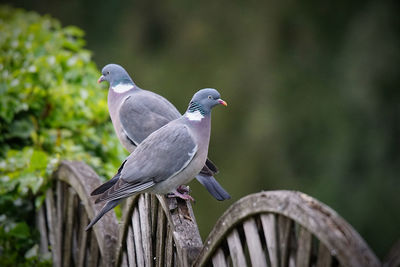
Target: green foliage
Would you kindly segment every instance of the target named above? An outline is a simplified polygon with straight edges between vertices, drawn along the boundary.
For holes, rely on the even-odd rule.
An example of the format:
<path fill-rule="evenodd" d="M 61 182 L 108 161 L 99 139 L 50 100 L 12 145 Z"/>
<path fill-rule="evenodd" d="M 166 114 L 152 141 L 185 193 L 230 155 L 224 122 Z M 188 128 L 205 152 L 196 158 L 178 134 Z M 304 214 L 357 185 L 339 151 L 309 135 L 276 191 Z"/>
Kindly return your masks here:
<path fill-rule="evenodd" d="M 0 13 L 0 189 L 0 266 L 6 266 L 16 262 L 29 266 L 37 260 L 37 247 L 36 243 L 37 237 L 33 227 L 32 214 L 41 203 L 40 196 L 49 184 L 49 177 L 59 163 L 60 159 L 81 160 L 91 165 L 101 175 L 110 177 L 119 163 L 124 153 L 113 132 L 112 126 L 109 122 L 106 99 L 106 91 L 95 84 L 100 72 L 92 61 L 90 52 L 84 49 L 83 31 L 76 27 L 62 27 L 58 21 L 47 16 L 40 16 L 36 13 L 0 6 Z"/>

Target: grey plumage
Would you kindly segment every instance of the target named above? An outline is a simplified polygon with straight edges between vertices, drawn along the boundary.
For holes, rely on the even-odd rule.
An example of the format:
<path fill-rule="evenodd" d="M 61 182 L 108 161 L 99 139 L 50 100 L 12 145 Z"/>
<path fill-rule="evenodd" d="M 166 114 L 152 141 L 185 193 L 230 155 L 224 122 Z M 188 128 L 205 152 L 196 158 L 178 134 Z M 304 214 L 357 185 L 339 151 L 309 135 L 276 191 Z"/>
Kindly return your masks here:
<path fill-rule="evenodd" d="M 109 64 L 104 67 L 99 82 L 106 81 L 110 82 L 110 87 L 108 97 L 108 103 L 110 115 L 117 135 L 122 145 L 130 152 L 134 150 L 138 144 L 153 132 L 171 121 L 180 117 L 181 115 L 177 109 L 167 100 L 163 97 L 150 91 L 140 89 L 132 80 L 127 72 L 121 66 L 114 64 Z M 231 197 L 213 177 L 218 171 L 217 167 L 211 161 L 207 159 L 206 163 L 196 178 L 216 199 L 221 200 L 229 199 Z M 102 185 L 105 189 L 97 188 L 91 195 L 96 195 L 102 192 L 114 183 L 118 180 L 117 174 L 109 184 Z"/>
<path fill-rule="evenodd" d="M 117 205 L 123 199 L 132 195 L 145 192 L 157 194 L 164 194 L 172 192 L 176 192 L 177 187 L 190 181 L 195 175 L 199 173 L 205 163 L 207 157 L 211 126 L 211 108 L 218 104 L 227 104 L 220 97 L 219 93 L 214 89 L 202 89 L 195 94 L 186 113 L 179 118 L 170 122 L 151 134 L 144 140 L 137 147 L 122 164 L 116 176 L 105 184 L 108 184 L 108 189 L 98 191 L 100 195 L 96 202 L 108 201 L 104 207 L 88 226 L 86 230 L 90 229 L 103 215 Z M 195 102 L 196 110 L 191 109 Z"/>

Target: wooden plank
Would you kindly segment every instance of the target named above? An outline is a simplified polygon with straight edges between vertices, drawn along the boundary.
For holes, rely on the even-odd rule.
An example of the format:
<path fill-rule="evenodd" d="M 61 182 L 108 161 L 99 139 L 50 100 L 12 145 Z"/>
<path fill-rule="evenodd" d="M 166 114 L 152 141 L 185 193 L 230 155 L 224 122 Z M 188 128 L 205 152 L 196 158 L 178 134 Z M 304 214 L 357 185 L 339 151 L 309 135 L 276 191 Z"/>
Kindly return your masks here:
<path fill-rule="evenodd" d="M 252 265 L 252 266 L 265 267 L 267 266 L 266 260 L 266 256 L 263 251 L 256 223 L 254 219 L 255 218 L 250 218 L 244 222 L 243 225 L 244 233 L 245 231 L 246 240 L 249 252 Z"/>
<path fill-rule="evenodd" d="M 286 267 L 288 264 L 289 252 L 289 248 L 290 232 L 292 224 L 292 221 L 286 217 L 279 214 L 278 219 L 278 224 L 279 242 L 279 246 L 281 267 Z"/>
<path fill-rule="evenodd" d="M 128 265 L 128 259 L 127 252 L 124 250 L 123 249 L 122 256 L 121 265 L 116 265 L 119 267 L 129 267 L 127 266 L 131 267 L 132 266 Z"/>
<path fill-rule="evenodd" d="M 327 247 L 320 241 L 319 243 L 317 260 L 316 267 L 327 267 L 331 266 L 332 262 L 332 257 Z"/>
<path fill-rule="evenodd" d="M 221 248 L 219 248 L 216 252 L 212 259 L 213 265 L 215 267 L 228 267 L 224 254 Z"/>
<path fill-rule="evenodd" d="M 130 267 L 136 267 L 136 256 L 134 244 L 134 239 L 132 226 L 128 226 L 128 231 L 126 239 L 126 248 L 128 252 L 127 255 L 128 262 Z"/>
<path fill-rule="evenodd" d="M 86 231 L 82 231 L 79 237 L 79 245 L 78 258 L 78 262 L 77 266 L 79 267 L 83 267 L 85 263 L 85 260 L 87 248 L 88 232 Z M 80 227 L 84 229 L 89 222 L 89 220 L 86 214 L 82 212 L 81 214 Z"/>
<path fill-rule="evenodd" d="M 53 265 L 56 266 L 61 266 L 61 262 L 62 262 L 61 256 L 59 252 L 56 248 L 57 248 L 57 241 L 58 243 L 56 232 L 57 226 L 57 222 L 56 213 L 53 195 L 53 191 L 51 188 L 46 191 L 46 200 L 45 198 L 46 208 L 47 217 L 49 232 L 49 237 L 50 243 L 52 250 L 52 255 Z"/>
<path fill-rule="evenodd" d="M 311 250 L 312 240 L 312 236 L 310 232 L 306 229 L 304 227 L 300 227 L 297 244 L 296 265 L 298 267 L 308 267 L 310 262 Z"/>
<path fill-rule="evenodd" d="M 68 191 L 68 198 L 66 202 L 68 207 L 67 210 L 65 218 L 66 218 L 65 223 L 64 241 L 63 246 L 63 266 L 67 267 L 71 266 L 72 248 L 72 233 L 73 227 L 74 211 L 75 213 L 74 206 L 74 200 L 76 195 L 75 191 L 71 188 L 69 187 L 67 193 Z"/>
<path fill-rule="evenodd" d="M 173 235 L 172 230 L 170 225 L 168 223 L 167 225 L 167 231 L 165 239 L 165 253 L 164 258 L 165 262 L 165 266 L 173 266 L 173 256 L 174 252 Z"/>
<path fill-rule="evenodd" d="M 40 237 L 39 249 L 40 255 L 44 255 L 48 253 L 49 252 L 48 248 L 49 244 L 48 234 L 47 233 L 48 231 L 46 226 L 45 209 L 45 205 L 42 205 L 39 209 L 36 215 L 36 224 L 39 231 Z"/>
<path fill-rule="evenodd" d="M 228 235 L 227 240 L 228 245 L 230 254 L 231 259 L 232 257 L 232 262 L 234 267 L 247 267 L 246 258 L 244 254 L 243 249 L 239 235 L 238 231 L 234 228 L 231 233 Z"/>
<path fill-rule="evenodd" d="M 57 179 L 56 186 L 56 204 L 57 210 L 56 208 L 57 216 L 57 229 L 56 227 L 57 234 L 56 232 L 57 238 L 57 243 L 56 248 L 61 258 L 63 258 L 63 250 L 62 246 L 63 242 L 63 229 L 64 217 L 63 217 L 66 210 L 64 210 L 64 194 L 66 190 L 66 187 L 64 183 L 58 180 Z"/>
<path fill-rule="evenodd" d="M 138 266 L 145 266 L 145 261 L 142 242 L 142 237 L 140 227 L 141 227 L 140 222 L 138 207 L 136 206 L 135 206 L 133 211 L 132 220 L 132 224 L 134 239 L 136 257 Z"/>
<path fill-rule="evenodd" d="M 152 247 L 151 228 L 150 204 L 150 201 L 149 194 L 145 193 L 147 194 L 141 194 L 138 201 L 138 208 L 140 219 L 140 229 L 142 238 L 143 254 L 145 265 L 149 267 L 153 265 Z"/>
<path fill-rule="evenodd" d="M 190 202 L 174 198 L 166 198 L 163 196 L 157 195 L 157 197 L 166 214 L 169 224 L 173 226 L 173 236 L 175 243 L 177 253 L 178 263 L 181 266 L 190 266 L 197 257 L 202 247 L 203 247 L 202 242 Z"/>
<path fill-rule="evenodd" d="M 91 267 L 97 267 L 98 263 L 99 255 L 99 247 L 94 232 L 92 232 L 90 242 L 90 246 L 89 259 L 88 266 Z"/>
<path fill-rule="evenodd" d="M 162 208 L 161 205 L 158 205 L 158 212 L 157 210 L 158 216 L 157 215 L 158 220 L 157 224 L 156 245 L 156 266 L 159 267 L 163 267 L 164 265 L 164 251 L 166 250 L 165 246 L 166 242 L 166 232 L 167 226 L 166 217 Z"/>
<path fill-rule="evenodd" d="M 278 250 L 277 237 L 276 216 L 273 214 L 269 213 L 267 214 L 261 214 L 260 218 L 261 220 L 264 232 L 265 239 L 267 244 L 267 248 L 271 265 L 273 267 L 278 267 L 279 262 L 278 259 Z"/>
<path fill-rule="evenodd" d="M 158 200 L 154 194 L 148 194 L 150 195 L 151 209 L 151 218 L 152 232 L 152 236 L 156 236 L 157 227 L 158 209 Z"/>

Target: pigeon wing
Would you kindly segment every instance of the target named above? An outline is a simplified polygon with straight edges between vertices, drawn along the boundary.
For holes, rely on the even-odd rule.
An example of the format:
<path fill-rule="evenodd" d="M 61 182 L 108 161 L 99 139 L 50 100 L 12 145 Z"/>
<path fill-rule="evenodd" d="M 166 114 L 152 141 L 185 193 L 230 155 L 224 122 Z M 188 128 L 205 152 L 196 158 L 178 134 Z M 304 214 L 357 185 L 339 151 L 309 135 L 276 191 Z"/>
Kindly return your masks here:
<path fill-rule="evenodd" d="M 126 98 L 122 104 L 119 111 L 119 117 L 125 134 L 136 144 L 140 143 L 153 132 L 171 121 L 180 117 L 180 114 L 172 104 L 163 97 L 146 90 L 141 90 Z"/>

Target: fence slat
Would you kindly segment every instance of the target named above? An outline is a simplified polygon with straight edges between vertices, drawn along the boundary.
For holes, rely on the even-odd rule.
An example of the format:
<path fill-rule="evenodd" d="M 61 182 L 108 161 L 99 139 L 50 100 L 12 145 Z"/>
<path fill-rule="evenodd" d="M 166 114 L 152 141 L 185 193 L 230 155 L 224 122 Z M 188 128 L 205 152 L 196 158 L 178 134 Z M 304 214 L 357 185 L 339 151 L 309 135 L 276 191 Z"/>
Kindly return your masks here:
<path fill-rule="evenodd" d="M 168 224 L 167 226 L 167 231 L 165 239 L 165 266 L 173 266 L 174 250 L 173 245 L 174 247 L 173 240 L 173 235 L 172 230 Z"/>
<path fill-rule="evenodd" d="M 56 249 L 57 247 L 57 241 L 58 243 L 56 231 L 57 231 L 57 221 L 55 207 L 53 195 L 53 190 L 49 188 L 46 192 L 46 198 L 45 202 L 46 206 L 47 218 L 49 230 L 49 236 L 50 244 L 53 249 L 52 250 L 52 254 L 53 264 L 56 266 L 61 266 L 61 253 Z"/>
<path fill-rule="evenodd" d="M 166 217 L 162 208 L 159 204 L 157 210 L 158 215 L 157 218 L 158 218 L 157 227 L 157 236 L 156 255 L 156 267 L 160 267 L 164 266 L 164 256 L 166 236 Z"/>
<path fill-rule="evenodd" d="M 304 227 L 300 227 L 300 228 L 297 247 L 296 264 L 297 267 L 309 267 L 311 249 L 312 241 L 312 236 L 310 232 L 306 229 Z"/>
<path fill-rule="evenodd" d="M 126 239 L 126 248 L 129 253 L 127 253 L 128 262 L 130 267 L 136 267 L 136 255 L 134 241 L 133 231 L 132 226 L 128 226 L 128 231 Z"/>
<path fill-rule="evenodd" d="M 265 267 L 267 266 L 266 261 L 266 257 L 262 249 L 262 247 L 256 223 L 254 219 L 255 218 L 250 218 L 243 223 L 243 227 L 245 234 L 248 248 L 252 265 L 253 266 Z"/>
<path fill-rule="evenodd" d="M 218 249 L 213 258 L 212 257 L 213 266 L 216 267 L 226 267 L 228 266 L 223 252 L 222 249 Z"/>
<path fill-rule="evenodd" d="M 287 266 L 288 262 L 289 255 L 289 240 L 292 221 L 286 217 L 279 215 L 278 218 L 278 223 L 279 243 L 280 251 L 281 267 L 283 267 Z"/>
<path fill-rule="evenodd" d="M 139 266 L 145 266 L 144 260 L 145 262 L 144 256 L 142 242 L 142 237 L 140 229 L 140 221 L 138 208 L 135 206 L 132 217 L 132 224 L 134 239 L 135 249 L 137 264 Z"/>
<path fill-rule="evenodd" d="M 271 264 L 272 267 L 278 267 L 278 252 L 277 248 L 278 248 L 277 242 L 276 231 L 276 218 L 274 214 L 261 214 L 260 218 L 263 226 L 264 234 L 266 240 L 269 257 Z"/>
<path fill-rule="evenodd" d="M 247 265 L 246 260 L 241 242 L 238 231 L 234 228 L 231 233 L 228 235 L 227 240 L 231 258 L 232 258 L 232 262 L 234 267 L 246 267 Z"/>
<path fill-rule="evenodd" d="M 138 200 L 138 209 L 140 217 L 140 227 L 142 239 L 142 242 L 145 266 L 152 266 L 153 260 L 152 251 L 151 228 L 150 203 L 150 199 L 148 194 L 141 194 Z"/>
<path fill-rule="evenodd" d="M 318 253 L 316 267 L 322 267 L 331 266 L 332 261 L 332 257 L 327 247 L 321 242 L 319 242 Z"/>
<path fill-rule="evenodd" d="M 77 266 L 79 267 L 83 267 L 84 265 L 86 255 L 87 241 L 88 235 L 87 231 L 82 231 L 79 237 L 79 247 L 78 258 L 78 262 Z M 89 221 L 87 216 L 86 214 L 82 212 L 81 215 L 81 220 L 80 224 L 83 229 L 87 225 Z"/>
<path fill-rule="evenodd" d="M 71 266 L 70 259 L 71 261 L 72 253 L 72 236 L 73 226 L 74 216 L 76 211 L 74 208 L 74 202 L 76 193 L 75 192 L 72 188 L 68 188 L 68 197 L 66 202 L 67 208 L 65 226 L 65 227 L 63 251 L 64 258 L 63 256 L 63 266 L 67 267 Z"/>
<path fill-rule="evenodd" d="M 59 180 L 57 180 L 56 185 L 56 203 L 57 211 L 56 209 L 57 219 L 57 226 L 56 233 L 57 237 L 56 238 L 57 242 L 57 246 L 56 248 L 61 259 L 63 257 L 62 252 L 63 254 L 63 247 L 62 249 L 63 239 L 63 229 L 64 217 L 63 219 L 64 211 L 65 206 L 64 208 L 65 187 L 63 182 Z"/>

